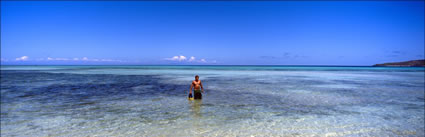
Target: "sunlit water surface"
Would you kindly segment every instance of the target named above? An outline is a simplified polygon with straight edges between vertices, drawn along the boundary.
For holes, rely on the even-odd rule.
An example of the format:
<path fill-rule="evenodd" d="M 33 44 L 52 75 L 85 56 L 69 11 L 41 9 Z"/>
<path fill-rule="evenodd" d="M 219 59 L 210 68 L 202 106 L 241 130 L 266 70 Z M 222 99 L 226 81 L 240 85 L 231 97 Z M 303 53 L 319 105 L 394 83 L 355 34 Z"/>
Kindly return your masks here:
<path fill-rule="evenodd" d="M 284 66 L 1 66 L 1 136 L 424 136 L 424 68 L 343 67 L 306 67 Z M 190 101 L 186 99 L 191 81 L 198 74 L 206 90 L 202 101 Z"/>

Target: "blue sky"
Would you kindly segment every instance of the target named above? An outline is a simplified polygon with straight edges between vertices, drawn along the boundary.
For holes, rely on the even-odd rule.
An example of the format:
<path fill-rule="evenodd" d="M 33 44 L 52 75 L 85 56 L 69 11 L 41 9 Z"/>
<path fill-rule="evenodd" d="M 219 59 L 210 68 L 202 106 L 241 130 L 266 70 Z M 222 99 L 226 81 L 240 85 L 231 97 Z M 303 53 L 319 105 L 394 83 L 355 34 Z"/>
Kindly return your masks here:
<path fill-rule="evenodd" d="M 1 1 L 1 57 L 2 65 L 12 64 L 45 65 L 88 65 L 92 64 L 167 65 L 197 65 L 201 64 L 210 65 L 370 65 L 378 63 L 419 59 L 424 59 L 424 1 L 401 2 L 367 1 L 356 2 L 350 1 L 274 1 L 262 2 L 258 1 L 244 2 L 239 1 L 229 2 L 212 1 L 206 2 L 189 1 L 169 2 L 129 1 L 125 2 L 107 1 L 81 1 L 77 2 L 65 1 L 16 1 Z"/>

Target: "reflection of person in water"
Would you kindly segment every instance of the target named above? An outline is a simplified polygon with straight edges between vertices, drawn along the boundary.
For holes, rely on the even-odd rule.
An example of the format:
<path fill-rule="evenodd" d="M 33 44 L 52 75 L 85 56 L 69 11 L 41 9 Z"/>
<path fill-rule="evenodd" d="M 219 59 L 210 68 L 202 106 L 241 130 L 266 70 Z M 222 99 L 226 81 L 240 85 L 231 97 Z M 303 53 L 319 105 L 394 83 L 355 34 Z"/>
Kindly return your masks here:
<path fill-rule="evenodd" d="M 202 117 L 201 112 L 201 110 L 202 100 L 195 100 L 192 102 L 190 102 L 191 106 L 191 110 L 194 115 L 194 117 L 198 117 L 196 118 Z"/>
<path fill-rule="evenodd" d="M 191 112 L 192 114 L 190 122 L 193 128 L 190 129 L 196 133 L 201 133 L 205 132 L 204 124 L 201 123 L 203 123 L 201 111 L 202 100 L 195 100 L 193 101 L 189 101 L 190 105 Z"/>

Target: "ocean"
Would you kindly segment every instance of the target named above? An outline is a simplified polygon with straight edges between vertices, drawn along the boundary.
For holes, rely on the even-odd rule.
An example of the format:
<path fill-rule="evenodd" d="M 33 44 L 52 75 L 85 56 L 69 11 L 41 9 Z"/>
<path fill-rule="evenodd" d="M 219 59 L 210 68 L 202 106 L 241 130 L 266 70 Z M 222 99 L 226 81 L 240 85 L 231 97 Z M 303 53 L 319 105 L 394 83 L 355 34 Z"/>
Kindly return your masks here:
<path fill-rule="evenodd" d="M 291 136 L 424 136 L 424 91 L 425 67 L 349 67 L 327 66 L 1 66 L 1 136 L 151 136 Z M 199 75 L 205 90 L 202 100 L 191 101 L 186 98 L 195 75 Z"/>

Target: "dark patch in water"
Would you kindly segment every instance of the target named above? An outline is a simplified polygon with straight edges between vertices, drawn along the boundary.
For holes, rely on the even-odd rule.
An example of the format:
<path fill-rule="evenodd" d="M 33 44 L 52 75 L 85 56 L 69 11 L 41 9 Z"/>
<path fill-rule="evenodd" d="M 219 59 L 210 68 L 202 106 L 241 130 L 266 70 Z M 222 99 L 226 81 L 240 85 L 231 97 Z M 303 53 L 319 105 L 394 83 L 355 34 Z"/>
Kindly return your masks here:
<path fill-rule="evenodd" d="M 43 103 L 52 103 L 60 105 L 67 104 L 66 106 L 78 107 L 92 104 L 84 100 L 94 98 L 98 100 L 115 98 L 116 99 L 124 99 L 127 97 L 139 97 L 156 96 L 164 94 L 167 96 L 183 96 L 187 90 L 188 86 L 182 85 L 165 84 L 157 82 L 160 79 L 153 75 L 122 75 L 100 74 L 78 74 L 56 73 L 48 73 L 33 71 L 13 71 L 5 70 L 1 73 L 2 88 L 2 102 L 6 102 L 11 103 L 16 101 L 19 102 L 26 98 Z M 134 92 L 134 87 L 148 85 L 152 88 L 146 88 L 139 90 L 141 91 Z M 55 84 L 39 87 L 35 87 L 32 85 L 40 85 L 36 83 L 43 83 L 46 82 L 51 82 Z"/>
<path fill-rule="evenodd" d="M 85 102 L 77 104 L 79 106 L 88 105 L 92 105 L 96 103 L 94 102 Z"/>
<path fill-rule="evenodd" d="M 33 94 L 24 94 L 26 95 L 17 96 L 20 98 L 31 97 L 36 95 Z"/>

